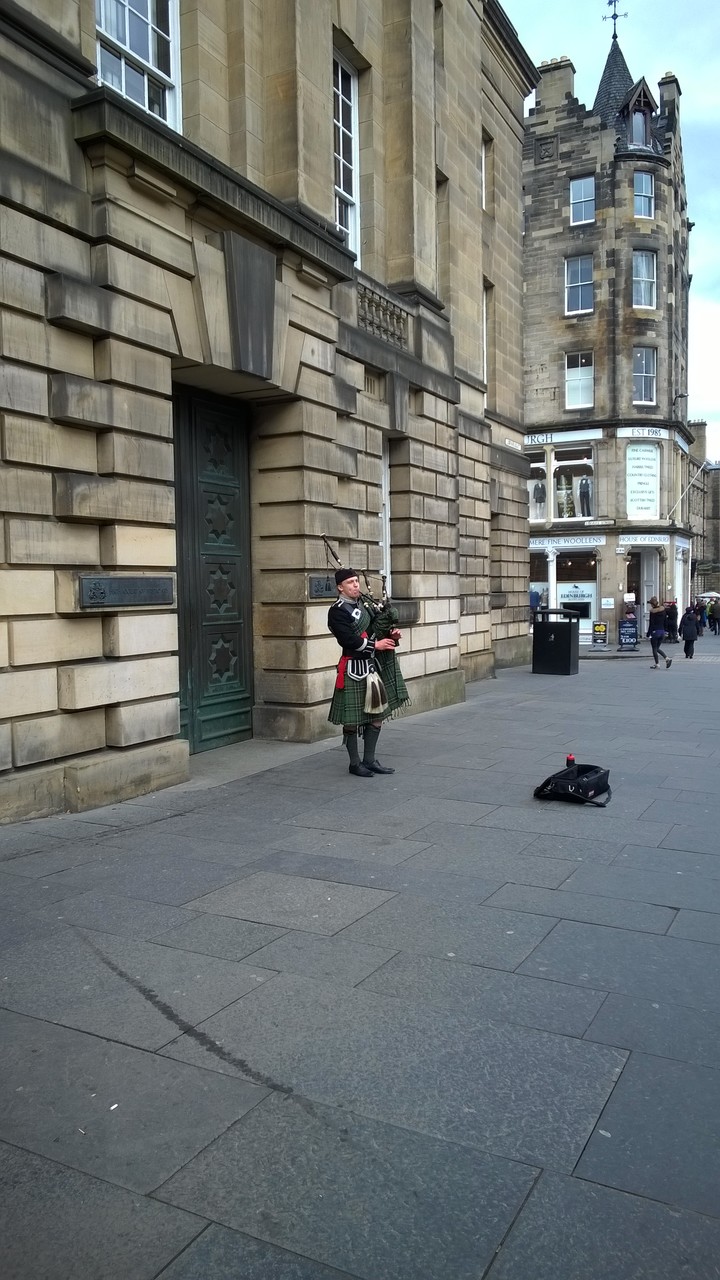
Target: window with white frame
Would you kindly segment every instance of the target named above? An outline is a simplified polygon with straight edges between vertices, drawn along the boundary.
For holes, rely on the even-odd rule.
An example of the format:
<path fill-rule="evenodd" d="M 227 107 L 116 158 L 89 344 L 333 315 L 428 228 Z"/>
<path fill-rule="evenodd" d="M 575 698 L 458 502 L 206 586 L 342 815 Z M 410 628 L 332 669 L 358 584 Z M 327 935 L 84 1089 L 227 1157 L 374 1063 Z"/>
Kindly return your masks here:
<path fill-rule="evenodd" d="M 577 353 L 567 353 L 565 357 L 565 409 L 571 409 L 592 407 L 594 403 L 594 367 L 593 352 L 581 352 Z"/>
<path fill-rule="evenodd" d="M 656 256 L 654 252 L 635 250 L 633 254 L 633 307 L 654 309 L 656 305 Z"/>
<path fill-rule="evenodd" d="M 100 83 L 107 85 L 174 128 L 179 128 L 181 122 L 180 107 L 179 0 L 96 0 L 98 76 Z"/>
<path fill-rule="evenodd" d="M 593 311 L 593 260 L 592 255 L 585 255 L 565 259 L 565 311 L 567 315 Z"/>
<path fill-rule="evenodd" d="M 345 232 L 347 246 L 357 255 L 359 266 L 360 244 L 359 206 L 358 111 L 358 73 L 336 53 L 333 59 L 333 87 L 335 214 L 337 227 Z"/>
<path fill-rule="evenodd" d="M 645 347 L 633 347 L 633 404 L 656 404 L 656 386 L 657 352 L 655 348 Z"/>
<path fill-rule="evenodd" d="M 595 218 L 595 179 L 593 175 L 570 180 L 570 223 L 573 225 L 581 223 L 594 222 Z"/>
<path fill-rule="evenodd" d="M 634 171 L 634 213 L 636 217 L 655 218 L 654 176 L 652 173 L 644 171 Z"/>

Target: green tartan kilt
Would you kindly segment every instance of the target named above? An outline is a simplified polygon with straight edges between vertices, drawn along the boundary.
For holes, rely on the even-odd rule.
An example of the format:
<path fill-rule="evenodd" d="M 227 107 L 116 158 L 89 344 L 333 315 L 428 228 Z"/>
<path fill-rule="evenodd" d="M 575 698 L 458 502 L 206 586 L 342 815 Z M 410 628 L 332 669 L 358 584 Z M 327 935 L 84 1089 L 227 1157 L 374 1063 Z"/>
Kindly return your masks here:
<path fill-rule="evenodd" d="M 388 699 L 388 707 L 383 713 L 367 714 L 364 709 L 367 680 L 351 680 L 346 672 L 343 690 L 335 688 L 331 701 L 328 719 L 331 723 L 338 725 L 363 725 L 391 717 L 410 702 L 408 692 L 395 653 L 391 651 L 376 653 L 374 661 L 377 670 L 386 688 Z"/>

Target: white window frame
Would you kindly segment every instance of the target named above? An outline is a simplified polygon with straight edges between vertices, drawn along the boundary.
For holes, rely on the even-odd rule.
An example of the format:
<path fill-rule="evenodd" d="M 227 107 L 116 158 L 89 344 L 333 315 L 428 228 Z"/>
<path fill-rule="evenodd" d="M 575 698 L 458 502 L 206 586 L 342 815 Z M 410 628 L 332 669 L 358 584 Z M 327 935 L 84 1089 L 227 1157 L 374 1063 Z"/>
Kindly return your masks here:
<path fill-rule="evenodd" d="M 642 250 L 633 250 L 633 308 L 655 310 L 657 306 L 657 255 L 654 251 Z M 650 274 L 640 274 L 641 260 L 645 260 L 650 264 L 652 269 Z M 651 297 L 651 301 L 637 299 L 646 297 Z"/>
<path fill-rule="evenodd" d="M 581 225 L 595 222 L 595 174 L 570 179 L 570 225 Z M 584 184 L 591 183 L 592 189 L 591 196 L 586 195 Z M 586 206 L 592 203 L 592 217 L 585 216 Z M 575 216 L 579 211 L 584 216 Z"/>
<path fill-rule="evenodd" d="M 633 404 L 657 404 L 657 349 L 653 347 L 635 346 L 633 350 Z M 644 369 L 636 370 L 636 358 L 642 353 Z M 649 390 L 653 393 L 649 396 L 645 393 Z"/>
<path fill-rule="evenodd" d="M 359 124 L 358 100 L 359 80 L 357 70 L 334 49 L 333 54 L 333 155 L 335 182 L 335 219 L 338 229 L 345 232 L 347 247 L 356 254 L 358 267 L 360 263 Z M 348 103 L 349 112 L 343 112 L 342 103 Z"/>
<path fill-rule="evenodd" d="M 592 408 L 594 404 L 594 353 L 590 351 L 565 353 L 565 410 L 573 410 L 585 408 Z"/>
<path fill-rule="evenodd" d="M 179 0 L 167 0 L 168 11 L 170 74 L 163 72 L 153 62 L 136 52 L 131 45 L 128 29 L 130 14 L 138 23 L 147 21 L 152 39 L 153 22 L 149 19 L 155 15 L 154 0 L 147 0 L 147 14 L 141 13 L 145 2 L 132 0 L 96 0 L 96 21 L 98 82 L 113 88 L 129 101 L 177 131 L 181 129 L 182 117 L 180 61 Z M 153 110 L 149 100 L 149 89 L 152 84 L 164 92 L 165 114 Z M 141 102 L 128 89 L 128 74 L 133 74 L 143 80 L 145 101 Z M 123 10 L 126 18 L 124 39 L 119 38 L 111 20 L 111 15 Z M 116 59 L 119 65 L 119 82 L 112 76 L 103 74 L 103 63 L 107 64 L 108 58 Z M 154 27 L 161 34 L 162 29 Z"/>
<path fill-rule="evenodd" d="M 573 255 L 565 259 L 565 315 L 590 314 L 594 309 L 594 263 L 592 254 Z M 569 281 L 570 263 L 578 263 L 590 261 L 590 280 L 580 280 L 574 283 Z M 582 290 L 590 285 L 592 301 L 590 307 L 570 307 L 571 289 L 580 291 L 578 296 L 582 301 Z"/>
<path fill-rule="evenodd" d="M 655 190 L 654 175 L 646 170 L 635 170 L 634 175 L 634 214 L 636 218 L 644 218 L 655 219 Z M 638 190 L 638 179 L 649 179 L 649 191 Z"/>
<path fill-rule="evenodd" d="M 489 364 L 488 359 L 489 323 L 489 288 L 484 283 L 482 295 L 482 349 L 481 376 L 487 390 L 488 374 L 488 368 Z"/>
<path fill-rule="evenodd" d="M 486 184 L 487 162 L 487 141 L 483 135 L 481 142 L 480 160 L 481 198 L 481 208 L 487 211 L 487 193 Z"/>

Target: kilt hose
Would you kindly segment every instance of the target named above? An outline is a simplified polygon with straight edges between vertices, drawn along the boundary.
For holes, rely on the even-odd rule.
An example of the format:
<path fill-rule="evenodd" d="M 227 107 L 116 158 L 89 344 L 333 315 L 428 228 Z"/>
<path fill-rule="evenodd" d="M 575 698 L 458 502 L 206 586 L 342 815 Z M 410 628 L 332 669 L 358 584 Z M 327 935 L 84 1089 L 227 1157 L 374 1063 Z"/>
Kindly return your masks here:
<path fill-rule="evenodd" d="M 364 709 L 367 683 L 366 679 L 352 680 L 345 672 L 344 687 L 340 689 L 336 687 L 333 693 L 328 718 L 331 723 L 342 726 L 356 725 L 360 727 L 371 723 L 390 718 L 411 701 L 394 651 L 377 652 L 373 659 L 376 668 L 386 688 L 388 700 L 388 707 L 383 713 L 367 714 Z"/>

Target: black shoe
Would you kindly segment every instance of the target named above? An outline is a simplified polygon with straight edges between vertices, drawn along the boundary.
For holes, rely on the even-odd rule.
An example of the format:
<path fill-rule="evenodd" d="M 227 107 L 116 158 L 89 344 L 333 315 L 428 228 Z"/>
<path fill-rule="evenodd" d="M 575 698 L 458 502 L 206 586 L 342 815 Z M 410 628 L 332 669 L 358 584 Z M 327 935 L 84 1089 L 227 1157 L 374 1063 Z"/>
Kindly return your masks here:
<path fill-rule="evenodd" d="M 394 768 L 386 767 L 382 766 L 376 759 L 372 761 L 364 761 L 363 763 L 366 768 L 377 774 L 389 775 L 395 772 Z"/>
<path fill-rule="evenodd" d="M 361 777 L 367 778 L 373 776 L 373 771 L 363 763 L 357 765 L 351 764 L 349 766 L 349 773 Z"/>

